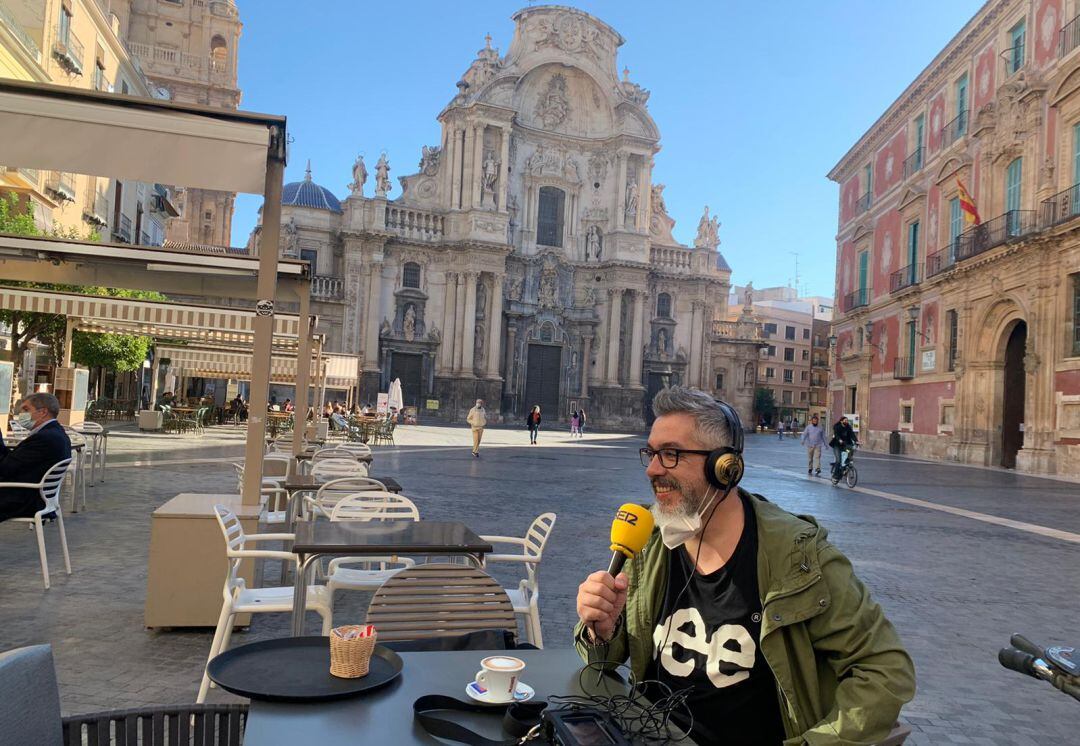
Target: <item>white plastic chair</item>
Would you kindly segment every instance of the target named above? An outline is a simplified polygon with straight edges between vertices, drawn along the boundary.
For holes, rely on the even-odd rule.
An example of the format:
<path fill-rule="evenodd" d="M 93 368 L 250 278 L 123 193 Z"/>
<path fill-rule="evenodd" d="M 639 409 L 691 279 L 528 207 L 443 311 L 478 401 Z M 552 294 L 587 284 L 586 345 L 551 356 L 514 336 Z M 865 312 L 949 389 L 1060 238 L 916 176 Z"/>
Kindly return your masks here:
<path fill-rule="evenodd" d="M 338 459 L 327 459 L 313 464 L 311 468 L 311 474 L 318 481 L 328 481 L 332 479 L 347 477 L 366 477 L 368 473 L 366 465 L 351 459 Z"/>
<path fill-rule="evenodd" d="M 320 486 L 314 496 L 304 496 L 304 513 L 306 518 L 311 519 L 321 516 L 329 519 L 333 509 L 339 501 L 345 497 L 360 492 L 375 491 L 386 492 L 386 485 L 371 477 L 346 477 L 329 481 Z"/>
<path fill-rule="evenodd" d="M 293 612 L 293 587 L 247 588 L 244 579 L 239 576 L 239 566 L 244 559 L 251 558 L 278 559 L 284 562 L 296 562 L 296 555 L 289 551 L 254 549 L 247 548 L 248 543 L 267 541 L 292 541 L 295 535 L 287 533 L 259 534 L 247 535 L 235 513 L 226 506 L 216 504 L 214 512 L 225 539 L 228 562 L 228 573 L 223 589 L 223 603 L 207 663 L 229 647 L 235 614 L 244 613 Z M 323 619 L 322 634 L 328 635 L 332 626 L 332 612 L 326 587 L 310 585 L 307 589 L 307 609 L 318 612 Z M 205 669 L 196 702 L 203 703 L 210 685 L 210 681 Z"/>
<path fill-rule="evenodd" d="M 294 460 L 292 456 L 284 453 L 270 453 L 263 456 L 263 470 L 262 474 L 263 478 L 272 478 L 276 480 L 281 481 L 293 473 L 293 468 Z"/>
<path fill-rule="evenodd" d="M 50 588 L 50 578 L 43 529 L 42 517 L 53 511 L 58 526 L 66 572 L 70 575 L 72 571 L 59 497 L 64 478 L 72 462 L 72 459 L 65 459 L 52 465 L 39 483 L 0 483 L 0 488 L 16 488 L 37 489 L 45 505 L 31 517 L 17 517 L 9 520 L 21 523 L 28 523 L 36 534 L 45 590 Z"/>
<path fill-rule="evenodd" d="M 264 477 L 261 481 L 261 503 L 264 509 L 261 519 L 265 524 L 287 524 L 288 493 L 281 485 L 281 477 Z M 237 494 L 242 494 L 245 469 L 243 464 L 235 462 L 233 464 L 237 477 Z"/>
<path fill-rule="evenodd" d="M 373 455 L 372 449 L 367 444 L 359 442 L 347 442 L 336 445 L 335 450 L 342 451 L 342 450 L 350 452 L 355 457 L 369 457 Z"/>
<path fill-rule="evenodd" d="M 540 515 L 533 521 L 524 537 L 482 536 L 483 540 L 493 544 L 510 544 L 522 547 L 521 554 L 490 554 L 485 557 L 484 567 L 491 562 L 511 562 L 525 564 L 526 578 L 522 579 L 516 589 L 506 589 L 514 607 L 515 614 L 523 618 L 527 640 L 539 648 L 543 647 L 540 618 L 538 606 L 539 598 L 539 590 L 537 578 L 537 569 L 542 559 L 542 553 L 556 520 L 556 514 L 549 512 Z"/>
<path fill-rule="evenodd" d="M 316 463 L 330 459 L 338 459 L 355 460 L 356 454 L 345 448 L 344 449 L 343 444 L 338 446 L 325 447 L 315 451 L 311 459 L 312 463 Z"/>
<path fill-rule="evenodd" d="M 327 569 L 327 588 L 332 606 L 334 594 L 341 589 L 349 590 L 374 591 L 396 573 L 416 565 L 413 559 L 395 556 L 344 557 L 331 560 Z M 330 521 L 367 521 L 420 520 L 419 511 L 413 502 L 407 498 L 388 492 L 366 491 L 347 496 L 339 500 L 331 513 Z"/>

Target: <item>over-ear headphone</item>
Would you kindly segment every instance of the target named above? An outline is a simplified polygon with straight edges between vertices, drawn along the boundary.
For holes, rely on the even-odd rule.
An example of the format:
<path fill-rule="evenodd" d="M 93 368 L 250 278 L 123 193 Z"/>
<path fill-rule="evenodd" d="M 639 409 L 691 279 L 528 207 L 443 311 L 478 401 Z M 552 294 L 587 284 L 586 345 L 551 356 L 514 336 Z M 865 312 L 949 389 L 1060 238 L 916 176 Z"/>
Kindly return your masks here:
<path fill-rule="evenodd" d="M 717 405 L 727 422 L 731 435 L 732 442 L 731 446 L 720 448 L 712 451 L 707 457 L 705 463 L 705 477 L 709 484 L 725 493 L 738 485 L 744 473 L 743 449 L 744 433 L 740 419 L 735 409 L 725 402 L 716 399 Z"/>

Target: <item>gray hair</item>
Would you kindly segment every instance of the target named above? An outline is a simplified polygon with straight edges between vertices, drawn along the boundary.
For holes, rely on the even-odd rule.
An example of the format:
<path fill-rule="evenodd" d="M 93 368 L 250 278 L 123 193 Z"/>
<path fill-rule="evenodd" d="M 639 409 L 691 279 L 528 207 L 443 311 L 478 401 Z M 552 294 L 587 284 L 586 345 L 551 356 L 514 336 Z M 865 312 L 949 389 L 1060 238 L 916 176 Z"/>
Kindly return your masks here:
<path fill-rule="evenodd" d="M 715 449 L 730 446 L 734 440 L 731 431 L 732 425 L 713 397 L 702 390 L 679 386 L 674 386 L 660 390 L 655 396 L 652 403 L 653 413 L 658 417 L 670 414 L 685 413 L 693 417 L 695 424 L 695 436 L 706 448 Z"/>
<path fill-rule="evenodd" d="M 24 398 L 23 402 L 28 404 L 35 409 L 46 409 L 54 419 L 58 416 L 60 409 L 60 405 L 57 397 L 51 394 L 38 392 L 31 394 Z"/>

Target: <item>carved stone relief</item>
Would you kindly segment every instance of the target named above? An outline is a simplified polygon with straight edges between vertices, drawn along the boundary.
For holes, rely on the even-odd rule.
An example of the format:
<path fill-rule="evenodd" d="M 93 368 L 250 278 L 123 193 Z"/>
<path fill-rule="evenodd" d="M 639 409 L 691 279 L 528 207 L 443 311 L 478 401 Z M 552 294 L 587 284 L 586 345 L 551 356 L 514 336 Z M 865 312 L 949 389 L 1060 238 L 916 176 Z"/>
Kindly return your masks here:
<path fill-rule="evenodd" d="M 570 105 L 567 97 L 566 80 L 562 74 L 556 73 L 549 80 L 545 90 L 541 93 L 534 112 L 535 116 L 542 122 L 545 128 L 552 129 L 561 124 L 567 117 L 570 112 Z"/>

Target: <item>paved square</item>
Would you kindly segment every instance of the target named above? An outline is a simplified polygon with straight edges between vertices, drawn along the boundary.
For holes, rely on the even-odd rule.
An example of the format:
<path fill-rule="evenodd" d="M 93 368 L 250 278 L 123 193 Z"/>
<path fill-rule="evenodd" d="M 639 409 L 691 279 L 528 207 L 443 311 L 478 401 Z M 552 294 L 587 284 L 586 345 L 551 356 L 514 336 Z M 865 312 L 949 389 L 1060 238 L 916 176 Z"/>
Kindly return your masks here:
<path fill-rule="evenodd" d="M 995 653 L 1017 630 L 1044 644 L 1077 642 L 1080 606 L 1074 570 L 1080 534 L 1076 484 L 1001 472 L 860 454 L 860 485 L 878 493 L 848 490 L 804 475 L 804 452 L 793 438 L 748 437 L 746 486 L 790 510 L 817 515 L 895 623 L 916 664 L 919 692 L 902 717 L 915 730 L 911 743 L 1041 744 L 1074 742 L 1080 723 L 1077 704 L 1047 685 L 999 668 Z M 233 428 L 213 428 L 206 437 L 150 435 L 119 429 L 111 438 L 108 480 L 90 489 L 87 512 L 66 517 L 74 574 L 62 574 L 54 527 L 47 532 L 54 570 L 52 590 L 42 591 L 33 536 L 22 526 L 0 523 L 0 649 L 46 641 L 54 646 L 65 713 L 194 700 L 213 630 L 147 631 L 143 622 L 150 512 L 180 491 L 220 492 L 235 487 L 232 460 L 242 458 L 242 435 Z M 607 566 L 607 531 L 615 507 L 627 500 L 648 501 L 650 493 L 636 454 L 644 435 L 593 434 L 572 442 L 564 432 L 543 431 L 534 447 L 523 429 L 488 429 L 479 460 L 471 457 L 466 429 L 422 426 L 397 429 L 398 446 L 377 448 L 374 469 L 396 477 L 427 519 L 461 519 L 480 533 L 521 535 L 534 515 L 550 509 L 559 515 L 540 573 L 543 630 L 548 647 L 569 645 L 577 583 L 590 571 Z M 257 615 L 248 632 L 234 635 L 234 645 L 288 633 L 286 615 Z M 342 592 L 335 610 L 337 621 L 360 621 L 368 596 Z M 1062 539 L 938 509 L 934 506 L 1067 531 Z M 512 569 L 494 571 L 505 584 L 515 583 Z M 226 701 L 231 695 L 212 690 L 211 701 Z M 930 506 L 898 501 L 914 497 Z"/>

